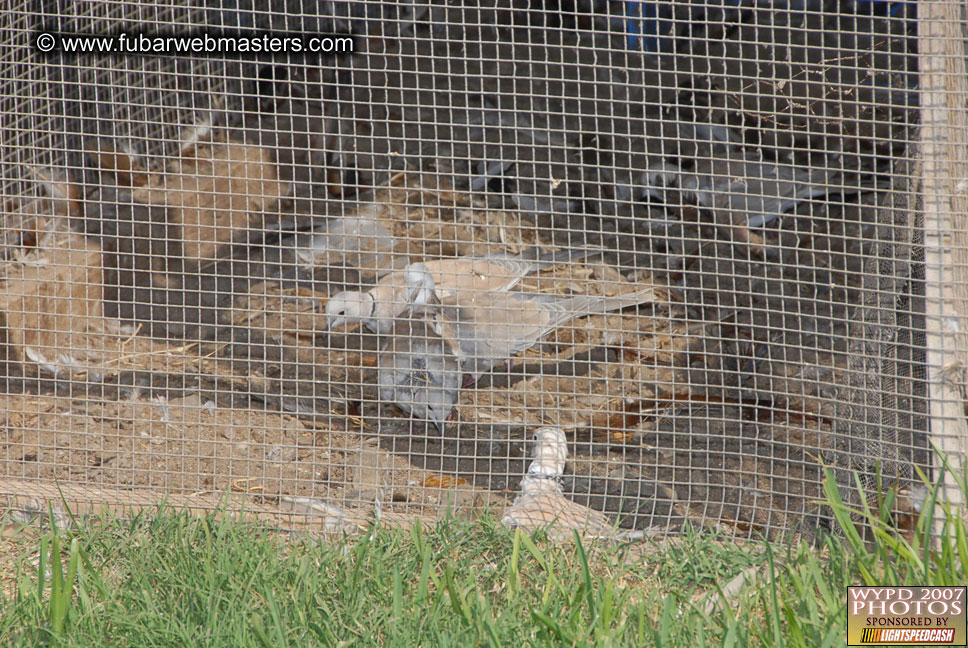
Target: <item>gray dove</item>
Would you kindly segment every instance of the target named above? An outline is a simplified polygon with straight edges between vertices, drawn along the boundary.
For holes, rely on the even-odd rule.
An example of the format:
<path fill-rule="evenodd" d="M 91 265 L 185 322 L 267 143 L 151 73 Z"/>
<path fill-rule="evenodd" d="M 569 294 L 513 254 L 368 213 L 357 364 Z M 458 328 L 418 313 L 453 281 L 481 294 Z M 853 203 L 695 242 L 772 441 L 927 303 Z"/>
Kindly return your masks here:
<path fill-rule="evenodd" d="M 402 314 L 409 305 L 427 303 L 432 290 L 440 300 L 451 298 L 458 293 L 497 292 L 508 291 L 531 273 L 566 262 L 584 258 L 602 250 L 592 249 L 571 249 L 547 253 L 531 260 L 519 255 L 501 255 L 437 259 L 423 263 L 433 281 L 432 287 L 420 285 L 414 275 L 407 276 L 408 268 L 392 272 L 382 277 L 375 287 L 366 292 L 346 291 L 337 294 L 327 300 L 326 311 L 330 328 L 360 320 L 372 333 L 387 334 L 393 326 L 394 319 Z"/>
<path fill-rule="evenodd" d="M 444 431 L 444 422 L 449 416 L 458 396 L 462 375 L 460 364 L 451 346 L 440 334 L 436 318 L 438 311 L 435 304 L 413 306 L 406 317 L 396 320 L 378 357 L 378 383 L 381 400 L 393 403 L 414 417 L 434 422 L 442 435 Z"/>

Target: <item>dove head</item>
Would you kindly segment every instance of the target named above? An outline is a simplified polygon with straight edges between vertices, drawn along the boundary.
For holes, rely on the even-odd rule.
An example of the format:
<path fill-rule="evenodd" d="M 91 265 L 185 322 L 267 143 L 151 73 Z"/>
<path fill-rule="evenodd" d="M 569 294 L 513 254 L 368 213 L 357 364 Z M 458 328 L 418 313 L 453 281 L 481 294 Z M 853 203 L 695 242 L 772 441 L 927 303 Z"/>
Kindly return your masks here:
<path fill-rule="evenodd" d="M 436 398 L 431 397 L 427 405 L 427 418 L 435 424 L 441 436 L 445 434 L 445 422 L 448 418 L 453 408 L 453 404 L 449 402 L 444 398 Z"/>
<path fill-rule="evenodd" d="M 408 303 L 415 306 L 425 305 L 429 303 L 434 299 L 435 293 L 435 284 L 432 273 L 426 265 L 422 263 L 414 263 L 407 266 L 404 270 L 404 274 L 406 286 Z"/>
<path fill-rule="evenodd" d="M 332 329 L 339 325 L 366 320 L 372 316 L 374 308 L 373 296 L 367 293 L 352 291 L 345 291 L 335 295 L 328 300 L 326 306 L 326 311 L 328 328 Z"/>
<path fill-rule="evenodd" d="M 564 470 L 568 453 L 567 440 L 563 431 L 556 427 L 542 427 L 535 432 L 534 460 L 529 467 L 528 472 L 529 477 L 557 478 L 561 476 Z"/>

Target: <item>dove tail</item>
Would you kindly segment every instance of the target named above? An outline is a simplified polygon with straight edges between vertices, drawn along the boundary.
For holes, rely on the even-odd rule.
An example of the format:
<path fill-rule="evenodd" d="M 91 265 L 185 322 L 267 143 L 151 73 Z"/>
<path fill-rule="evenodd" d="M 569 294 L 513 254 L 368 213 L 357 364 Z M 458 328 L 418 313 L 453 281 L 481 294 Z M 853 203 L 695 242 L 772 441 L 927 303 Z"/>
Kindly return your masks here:
<path fill-rule="evenodd" d="M 562 300 L 559 304 L 564 311 L 572 315 L 569 319 L 588 315 L 603 314 L 646 303 L 654 302 L 657 298 L 656 289 L 652 287 L 621 295 L 606 297 L 586 295 L 572 297 Z"/>

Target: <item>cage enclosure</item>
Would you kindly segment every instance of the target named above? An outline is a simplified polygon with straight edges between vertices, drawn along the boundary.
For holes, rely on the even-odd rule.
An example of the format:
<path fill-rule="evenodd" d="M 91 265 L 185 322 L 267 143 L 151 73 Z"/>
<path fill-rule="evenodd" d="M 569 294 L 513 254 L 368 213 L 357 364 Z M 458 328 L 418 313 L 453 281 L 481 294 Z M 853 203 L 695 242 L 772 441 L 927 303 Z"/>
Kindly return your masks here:
<path fill-rule="evenodd" d="M 890 495 L 901 524 L 917 515 L 924 491 L 919 473 L 943 482 L 938 449 L 956 466 L 966 457 L 964 394 L 966 255 L 965 17 L 960 3 L 804 0 L 426 2 L 210 0 L 202 3 L 105 1 L 24 3 L 3 12 L 0 165 L 2 195 L 0 496 L 14 514 L 135 510 L 159 502 L 206 511 L 227 500 L 279 528 L 350 529 L 373 520 L 432 520 L 511 506 L 526 474 L 548 481 L 578 512 L 618 530 L 658 533 L 705 525 L 737 537 L 817 534 L 832 518 L 817 502 L 827 467 L 852 505 Z"/>

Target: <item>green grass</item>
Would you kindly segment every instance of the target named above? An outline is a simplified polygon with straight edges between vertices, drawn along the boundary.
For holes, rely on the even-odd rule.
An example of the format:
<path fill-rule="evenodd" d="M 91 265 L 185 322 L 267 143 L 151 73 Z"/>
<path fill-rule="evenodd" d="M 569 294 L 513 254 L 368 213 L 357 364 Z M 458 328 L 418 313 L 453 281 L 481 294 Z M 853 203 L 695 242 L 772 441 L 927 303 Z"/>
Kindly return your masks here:
<path fill-rule="evenodd" d="M 364 646 L 841 646 L 845 637 L 847 584 L 960 584 L 966 581 L 968 554 L 964 517 L 938 504 L 949 520 L 938 552 L 930 538 L 930 505 L 913 541 L 904 540 L 881 510 L 856 511 L 874 532 L 874 542 L 865 544 L 835 489 L 828 484 L 827 497 L 842 526 L 842 534 L 825 538 L 819 546 L 727 542 L 709 532 L 689 531 L 671 542 L 644 547 L 549 543 L 541 533 L 530 535 L 507 531 L 492 518 L 475 521 L 448 520 L 434 529 L 378 529 L 338 542 L 282 537 L 277 533 L 233 522 L 226 516 L 195 517 L 165 511 L 127 521 L 101 520 L 58 531 L 28 527 L 16 538 L 22 559 L 16 582 L 0 600 L 0 646 L 14 646 Z M 703 610 L 703 593 L 714 593 L 740 571 L 761 565 L 762 578 L 707 615 Z"/>

